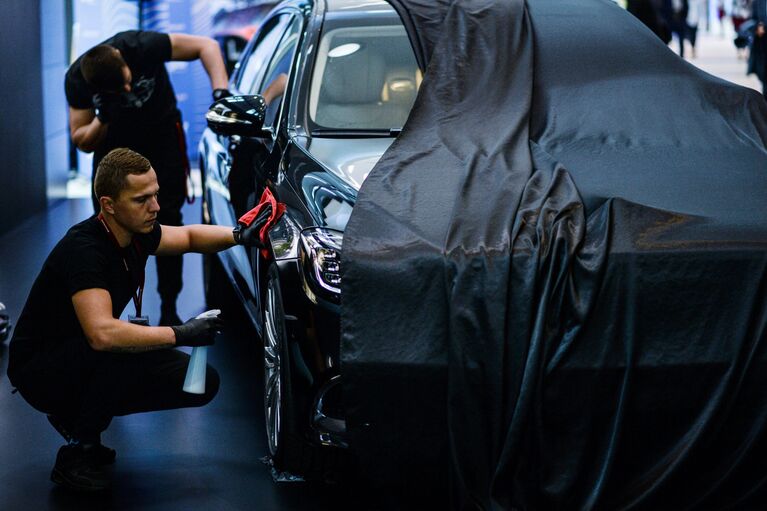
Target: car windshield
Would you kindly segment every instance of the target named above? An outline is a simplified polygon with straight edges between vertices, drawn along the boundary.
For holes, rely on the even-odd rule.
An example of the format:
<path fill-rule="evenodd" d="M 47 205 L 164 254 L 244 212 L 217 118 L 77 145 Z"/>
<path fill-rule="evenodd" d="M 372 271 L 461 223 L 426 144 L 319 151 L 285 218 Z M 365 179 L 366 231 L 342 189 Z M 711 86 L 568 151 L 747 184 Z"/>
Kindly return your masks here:
<path fill-rule="evenodd" d="M 412 107 L 422 78 L 421 72 L 417 65 L 407 34 L 399 18 L 395 15 L 362 20 L 345 18 L 326 21 L 318 48 L 309 95 L 309 116 L 315 133 L 338 131 L 383 131 L 387 133 L 397 133 L 405 122 Z"/>

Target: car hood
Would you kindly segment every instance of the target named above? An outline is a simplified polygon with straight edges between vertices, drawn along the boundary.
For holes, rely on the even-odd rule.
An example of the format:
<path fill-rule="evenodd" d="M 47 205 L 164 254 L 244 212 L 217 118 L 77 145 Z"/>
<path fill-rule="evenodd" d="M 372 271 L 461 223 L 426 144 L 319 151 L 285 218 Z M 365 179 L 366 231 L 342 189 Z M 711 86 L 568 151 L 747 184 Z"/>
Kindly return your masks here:
<path fill-rule="evenodd" d="M 355 191 L 355 196 L 364 181 L 383 153 L 387 150 L 395 139 L 389 137 L 373 138 L 320 138 L 296 137 L 296 143 L 316 160 L 324 166 L 327 171 L 341 180 Z"/>

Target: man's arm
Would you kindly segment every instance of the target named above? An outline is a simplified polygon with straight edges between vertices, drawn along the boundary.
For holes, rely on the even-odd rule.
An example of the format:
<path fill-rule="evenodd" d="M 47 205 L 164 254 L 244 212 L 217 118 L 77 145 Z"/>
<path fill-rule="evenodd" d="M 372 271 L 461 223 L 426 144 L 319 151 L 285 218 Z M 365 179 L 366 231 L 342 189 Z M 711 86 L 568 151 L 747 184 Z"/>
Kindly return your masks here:
<path fill-rule="evenodd" d="M 76 146 L 81 150 L 88 153 L 94 151 L 107 134 L 108 126 L 104 124 L 96 117 L 93 109 L 79 109 L 69 106 L 69 120 L 71 137 Z"/>
<path fill-rule="evenodd" d="M 212 89 L 226 89 L 228 85 L 228 79 L 225 66 L 218 43 L 213 39 L 207 37 L 178 33 L 169 34 L 171 45 L 171 60 L 189 61 L 199 59 L 206 71 L 210 79 Z"/>
<path fill-rule="evenodd" d="M 280 73 L 264 90 L 261 94 L 266 104 L 270 105 L 273 100 L 283 95 L 286 88 L 288 75 L 284 73 Z"/>
<path fill-rule="evenodd" d="M 112 316 L 112 303 L 111 296 L 107 290 L 98 288 L 80 290 L 71 297 L 77 317 L 88 342 L 93 349 L 99 351 L 127 352 L 144 351 L 173 347 L 176 343 L 175 332 L 169 327 L 152 327 L 137 325 L 117 319 Z"/>
<path fill-rule="evenodd" d="M 155 255 L 176 255 L 188 252 L 211 253 L 220 251 L 236 245 L 231 227 L 198 224 L 178 227 L 163 225 L 161 239 Z"/>

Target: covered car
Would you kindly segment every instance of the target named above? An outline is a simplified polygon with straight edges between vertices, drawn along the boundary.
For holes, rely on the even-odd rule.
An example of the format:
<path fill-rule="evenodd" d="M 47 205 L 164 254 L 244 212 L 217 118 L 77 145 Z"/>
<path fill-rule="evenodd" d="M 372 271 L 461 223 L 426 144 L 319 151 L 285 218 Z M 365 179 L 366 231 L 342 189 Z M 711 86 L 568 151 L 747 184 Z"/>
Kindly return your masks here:
<path fill-rule="evenodd" d="M 767 442 L 767 276 L 767 104 L 759 93 L 713 77 L 680 59 L 640 22 L 609 0 L 391 0 L 403 19 L 425 76 L 406 125 L 363 183 L 345 232 L 341 270 L 341 358 L 347 431 L 365 473 L 382 484 L 397 483 L 407 494 L 435 484 L 449 484 L 451 506 L 460 509 L 755 509 L 766 502 Z"/>

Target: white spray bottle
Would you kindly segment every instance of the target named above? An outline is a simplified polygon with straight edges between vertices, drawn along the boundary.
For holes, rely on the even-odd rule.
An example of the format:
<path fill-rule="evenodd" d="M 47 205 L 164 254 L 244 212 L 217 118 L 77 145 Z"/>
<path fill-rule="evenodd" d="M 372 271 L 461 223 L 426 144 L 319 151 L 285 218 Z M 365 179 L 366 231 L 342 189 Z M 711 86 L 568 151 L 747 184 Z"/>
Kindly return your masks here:
<path fill-rule="evenodd" d="M 183 387 L 183 391 L 195 394 L 204 394 L 206 381 L 207 351 L 208 346 L 197 346 L 192 349 L 189 363 Z M 195 318 L 205 318 L 216 317 L 222 312 L 218 309 L 203 312 Z"/>

